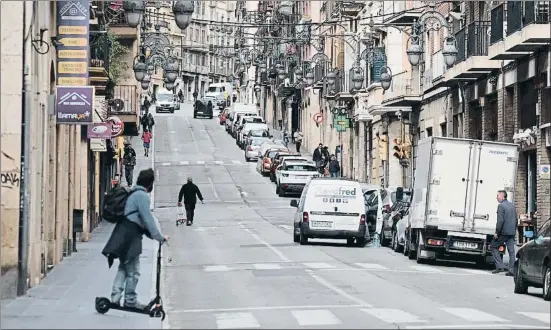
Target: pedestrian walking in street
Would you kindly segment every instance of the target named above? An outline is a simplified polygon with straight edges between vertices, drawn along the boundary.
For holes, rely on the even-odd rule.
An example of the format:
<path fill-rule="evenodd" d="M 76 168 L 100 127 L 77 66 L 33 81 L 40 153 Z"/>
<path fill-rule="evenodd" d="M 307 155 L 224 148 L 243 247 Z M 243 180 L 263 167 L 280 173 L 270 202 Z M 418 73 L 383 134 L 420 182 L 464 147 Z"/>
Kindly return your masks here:
<path fill-rule="evenodd" d="M 192 95 L 193 96 L 193 100 L 194 104 L 196 103 L 198 96 L 198 92 L 199 91 L 195 90 Z"/>
<path fill-rule="evenodd" d="M 295 143 L 296 148 L 296 152 L 300 152 L 301 145 L 302 145 L 303 138 L 303 134 L 298 129 L 294 132 L 293 136 Z"/>
<path fill-rule="evenodd" d="M 149 150 L 152 137 L 152 133 L 147 130 L 144 130 L 142 137 L 144 149 L 144 156 L 147 157 L 149 156 Z"/>
<path fill-rule="evenodd" d="M 155 123 L 153 115 L 149 112 L 147 116 L 148 129 L 152 134 L 153 130 L 153 126 L 154 128 Z"/>
<path fill-rule="evenodd" d="M 283 141 L 285 146 L 288 147 L 289 139 L 289 134 L 287 130 L 285 128 L 282 133 Z"/>
<path fill-rule="evenodd" d="M 193 182 L 192 176 L 187 178 L 187 183 L 182 186 L 179 193 L 178 200 L 178 206 L 182 206 L 182 197 L 184 201 L 184 206 L 186 211 L 187 225 L 189 226 L 193 224 L 194 218 L 194 212 L 198 197 L 202 204 L 204 204 L 202 195 L 198 187 Z"/>
<path fill-rule="evenodd" d="M 154 180 L 154 171 L 151 169 L 142 170 L 139 174 L 136 185 L 128 195 L 124 208 L 125 219 L 118 221 L 107 243 L 102 252 L 108 259 L 109 268 L 112 266 L 114 259 L 119 259 L 119 266 L 113 284 L 111 296 L 111 302 L 120 305 L 124 292 L 124 307 L 144 309 L 148 306 L 139 302 L 136 289 L 140 275 L 140 256 L 142 252 L 142 237 L 144 233 L 149 237 L 160 242 L 168 241 L 169 237 L 162 234 L 150 210 L 150 200 L 148 194 L 153 190 Z"/>
<path fill-rule="evenodd" d="M 330 161 L 328 167 L 329 167 L 329 171 L 330 177 L 334 177 L 336 178 L 340 176 L 340 165 L 334 154 L 333 153 L 330 157 L 331 160 Z"/>
<path fill-rule="evenodd" d="M 126 141 L 124 144 L 124 151 L 123 162 L 126 180 L 129 187 L 131 187 L 133 183 L 133 171 L 136 164 L 136 154 L 130 142 Z"/>
<path fill-rule="evenodd" d="M 147 114 L 149 111 L 149 107 L 150 109 L 151 104 L 147 96 L 145 96 L 144 99 L 142 106 L 145 114 Z"/>
<path fill-rule="evenodd" d="M 178 94 L 179 102 L 182 103 L 183 103 L 183 94 L 182 90 L 179 90 Z"/>
<path fill-rule="evenodd" d="M 141 116 L 140 121 L 142 128 L 143 131 L 148 130 L 149 130 L 149 125 L 148 112 L 146 112 Z"/>
<path fill-rule="evenodd" d="M 313 155 L 313 161 L 316 163 L 316 167 L 320 168 L 322 166 L 323 156 L 322 151 L 323 153 L 323 144 L 321 143 L 319 143 L 318 147 L 314 150 Z"/>
<path fill-rule="evenodd" d="M 498 250 L 500 245 L 505 244 L 509 257 L 509 268 L 506 275 L 513 276 L 514 272 L 515 254 L 515 237 L 517 229 L 517 214 L 515 206 L 507 200 L 507 192 L 501 189 L 497 194 L 498 207 L 497 208 L 497 217 L 496 230 L 490 248 L 496 267 L 496 269 L 492 272 L 495 274 L 507 271 Z"/>

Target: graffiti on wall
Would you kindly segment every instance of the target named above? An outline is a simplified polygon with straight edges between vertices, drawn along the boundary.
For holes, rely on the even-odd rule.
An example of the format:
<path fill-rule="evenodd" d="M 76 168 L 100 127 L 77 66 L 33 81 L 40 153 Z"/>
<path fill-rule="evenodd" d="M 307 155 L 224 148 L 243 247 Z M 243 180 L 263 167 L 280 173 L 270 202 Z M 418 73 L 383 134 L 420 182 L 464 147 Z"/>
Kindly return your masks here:
<path fill-rule="evenodd" d="M 1 152 L 2 158 L 2 169 L 0 173 L 0 178 L 1 188 L 5 188 L 10 189 L 19 188 L 20 182 L 20 173 L 19 168 L 15 159 L 4 151 Z"/>

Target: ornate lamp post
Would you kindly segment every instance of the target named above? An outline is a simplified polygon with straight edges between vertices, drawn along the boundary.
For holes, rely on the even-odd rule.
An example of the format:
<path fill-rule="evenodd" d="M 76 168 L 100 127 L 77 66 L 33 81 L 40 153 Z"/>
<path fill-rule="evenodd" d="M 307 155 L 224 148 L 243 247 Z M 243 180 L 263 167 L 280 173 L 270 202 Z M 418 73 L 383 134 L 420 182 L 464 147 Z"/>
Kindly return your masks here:
<path fill-rule="evenodd" d="M 164 68 L 164 71 L 165 81 L 168 81 L 170 83 L 174 83 L 178 77 L 179 69 L 179 64 L 176 60 L 170 61 L 170 59 L 168 60 Z"/>
<path fill-rule="evenodd" d="M 301 66 L 297 66 L 294 71 L 294 75 L 297 81 L 300 81 L 303 77 L 303 68 Z"/>
<path fill-rule="evenodd" d="M 151 76 L 148 74 L 147 73 L 141 81 L 141 85 L 142 89 L 147 90 L 149 87 L 151 80 Z"/>
<path fill-rule="evenodd" d="M 392 73 L 389 67 L 385 67 L 380 69 L 382 70 L 382 71 L 380 75 L 381 86 L 384 90 L 388 90 L 390 87 L 392 79 Z"/>
<path fill-rule="evenodd" d="M 352 82 L 351 85 L 353 90 L 356 91 L 360 90 L 363 86 L 364 77 L 364 73 L 363 69 L 359 66 L 359 62 L 358 65 L 355 66 L 351 68 L 349 73 L 351 82 Z"/>
<path fill-rule="evenodd" d="M 308 86 L 312 86 L 314 82 L 314 73 L 312 71 L 308 71 L 306 74 L 305 79 L 306 79 L 306 83 Z"/>
<path fill-rule="evenodd" d="M 186 29 L 189 25 L 191 21 L 191 17 L 194 11 L 194 1 L 179 0 L 181 1 L 175 1 L 172 9 L 174 14 L 176 24 L 177 24 L 178 28 L 182 29 Z"/>
<path fill-rule="evenodd" d="M 138 0 L 133 0 L 129 1 L 123 1 L 123 7 L 128 25 L 134 28 L 140 25 L 142 17 L 146 7 L 146 1 Z"/>
<path fill-rule="evenodd" d="M 140 82 L 143 81 L 143 80 L 147 73 L 148 67 L 146 63 L 140 60 L 137 61 L 136 60 L 133 69 L 135 75 L 135 79 Z"/>
<path fill-rule="evenodd" d="M 331 71 L 326 76 L 327 84 L 331 86 L 333 86 L 335 84 L 336 80 L 336 75 L 335 73 Z"/>
<path fill-rule="evenodd" d="M 172 8 L 177 26 L 181 29 L 184 29 L 188 27 L 191 21 L 191 17 L 194 11 L 194 2 L 190 0 L 180 0 L 174 2 L 173 8 Z M 123 7 L 128 23 L 130 27 L 137 27 L 140 23 L 144 14 L 146 7 L 147 1 L 137 0 L 131 0 L 129 1 L 123 1 Z"/>

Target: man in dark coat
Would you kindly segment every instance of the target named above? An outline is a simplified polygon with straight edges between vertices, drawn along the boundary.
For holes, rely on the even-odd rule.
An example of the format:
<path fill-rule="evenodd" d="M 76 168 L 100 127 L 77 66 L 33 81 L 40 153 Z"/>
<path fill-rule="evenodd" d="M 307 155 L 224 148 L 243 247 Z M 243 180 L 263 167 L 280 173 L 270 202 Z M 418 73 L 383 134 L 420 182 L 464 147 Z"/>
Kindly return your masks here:
<path fill-rule="evenodd" d="M 188 176 L 187 183 L 182 186 L 179 193 L 178 200 L 178 206 L 182 206 L 182 197 L 184 200 L 184 204 L 186 212 L 187 224 L 189 226 L 193 224 L 195 206 L 197 202 L 197 196 L 203 204 L 203 197 L 199 189 L 193 182 L 192 178 Z"/>
<path fill-rule="evenodd" d="M 497 210 L 497 218 L 496 229 L 490 249 L 495 262 L 496 268 L 493 272 L 495 274 L 507 271 L 498 250 L 500 245 L 505 244 L 509 255 L 509 269 L 506 275 L 513 276 L 515 259 L 515 237 L 517 229 L 517 213 L 514 205 L 507 200 L 507 192 L 503 190 L 499 190 L 497 196 L 498 205 Z"/>
<path fill-rule="evenodd" d="M 323 153 L 322 155 L 323 150 L 323 146 L 321 142 L 318 147 L 318 148 L 315 149 L 313 153 L 313 160 L 316 164 L 316 167 L 321 167 L 322 163 Z"/>
<path fill-rule="evenodd" d="M 103 250 L 102 254 L 107 257 L 109 267 L 112 266 L 114 259 L 119 259 L 119 265 L 117 273 L 114 280 L 111 297 L 111 303 L 120 304 L 124 291 L 124 306 L 134 308 L 143 309 L 148 306 L 138 302 L 136 289 L 140 274 L 140 264 L 139 259 L 142 252 L 142 237 L 144 233 L 149 237 L 158 241 L 163 242 L 168 240 L 168 236 L 163 236 L 160 231 L 157 222 L 151 213 L 150 208 L 150 202 L 148 194 L 152 191 L 154 180 L 154 173 L 152 169 L 148 169 L 140 172 L 135 186 L 126 200 L 125 209 L 126 220 L 119 221 L 112 232 L 111 236 Z"/>

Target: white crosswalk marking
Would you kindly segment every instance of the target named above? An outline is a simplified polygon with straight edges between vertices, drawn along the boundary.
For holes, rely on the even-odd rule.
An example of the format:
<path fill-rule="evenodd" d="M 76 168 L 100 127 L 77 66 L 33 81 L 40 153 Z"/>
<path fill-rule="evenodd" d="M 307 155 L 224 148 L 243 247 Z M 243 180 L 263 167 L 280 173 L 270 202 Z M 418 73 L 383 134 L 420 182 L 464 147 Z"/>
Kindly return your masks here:
<path fill-rule="evenodd" d="M 527 317 L 530 318 L 546 323 L 551 323 L 551 315 L 550 313 L 540 312 L 542 313 L 534 312 L 517 312 L 517 313 Z"/>
<path fill-rule="evenodd" d="M 189 161 L 182 161 L 181 160 L 180 165 L 189 165 Z"/>
<path fill-rule="evenodd" d="M 237 160 L 233 160 L 232 163 L 236 165 L 238 165 L 242 164 L 242 162 Z"/>
<path fill-rule="evenodd" d="M 333 325 L 337 325 L 342 323 L 331 311 L 327 310 L 303 310 L 301 311 L 291 311 L 292 315 L 296 319 L 300 326 L 312 326 Z"/>
<path fill-rule="evenodd" d="M 233 329 L 256 328 L 260 328 L 260 325 L 257 320 L 252 313 L 248 312 L 240 312 L 238 313 L 220 313 L 215 315 L 218 329 Z"/>
<path fill-rule="evenodd" d="M 293 230 L 293 226 L 289 225 L 280 225 L 279 227 L 289 230 Z"/>
<path fill-rule="evenodd" d="M 375 317 L 384 322 L 389 323 L 422 323 L 427 321 L 419 319 L 418 317 L 405 311 L 394 309 L 380 308 L 382 309 L 375 308 L 370 309 L 362 309 L 360 310 Z"/>
<path fill-rule="evenodd" d="M 205 163 L 205 161 L 197 161 L 197 164 L 202 165 L 206 164 Z"/>
<path fill-rule="evenodd" d="M 475 309 L 467 308 L 439 308 L 442 310 L 450 314 L 454 315 L 463 319 L 470 322 L 510 322 L 497 316 L 480 311 Z"/>
<path fill-rule="evenodd" d="M 258 270 L 267 270 L 280 269 L 282 268 L 281 265 L 277 264 L 265 264 L 259 263 L 261 264 L 254 264 L 253 267 Z"/>
<path fill-rule="evenodd" d="M 412 269 L 423 272 L 441 273 L 442 271 L 436 268 L 428 266 L 417 265 L 415 266 L 410 266 Z"/>
<path fill-rule="evenodd" d="M 165 166 L 169 166 L 172 164 L 169 162 L 163 162 L 162 165 Z"/>
<path fill-rule="evenodd" d="M 214 265 L 212 266 L 206 266 L 205 269 L 206 272 L 219 272 L 228 271 L 231 269 L 227 266 L 223 265 Z"/>
<path fill-rule="evenodd" d="M 335 266 L 325 263 L 303 263 L 304 266 L 315 269 L 322 269 L 335 268 Z"/>
<path fill-rule="evenodd" d="M 225 162 L 221 161 L 214 161 L 214 163 L 218 165 L 221 165 Z"/>
<path fill-rule="evenodd" d="M 480 270 L 474 269 L 462 269 L 462 271 L 473 274 L 478 275 L 490 275 L 491 273 L 487 271 Z"/>
<path fill-rule="evenodd" d="M 378 264 L 366 263 L 356 263 L 354 264 L 362 268 L 367 269 L 380 270 L 384 270 L 388 269 L 388 268 Z"/>

